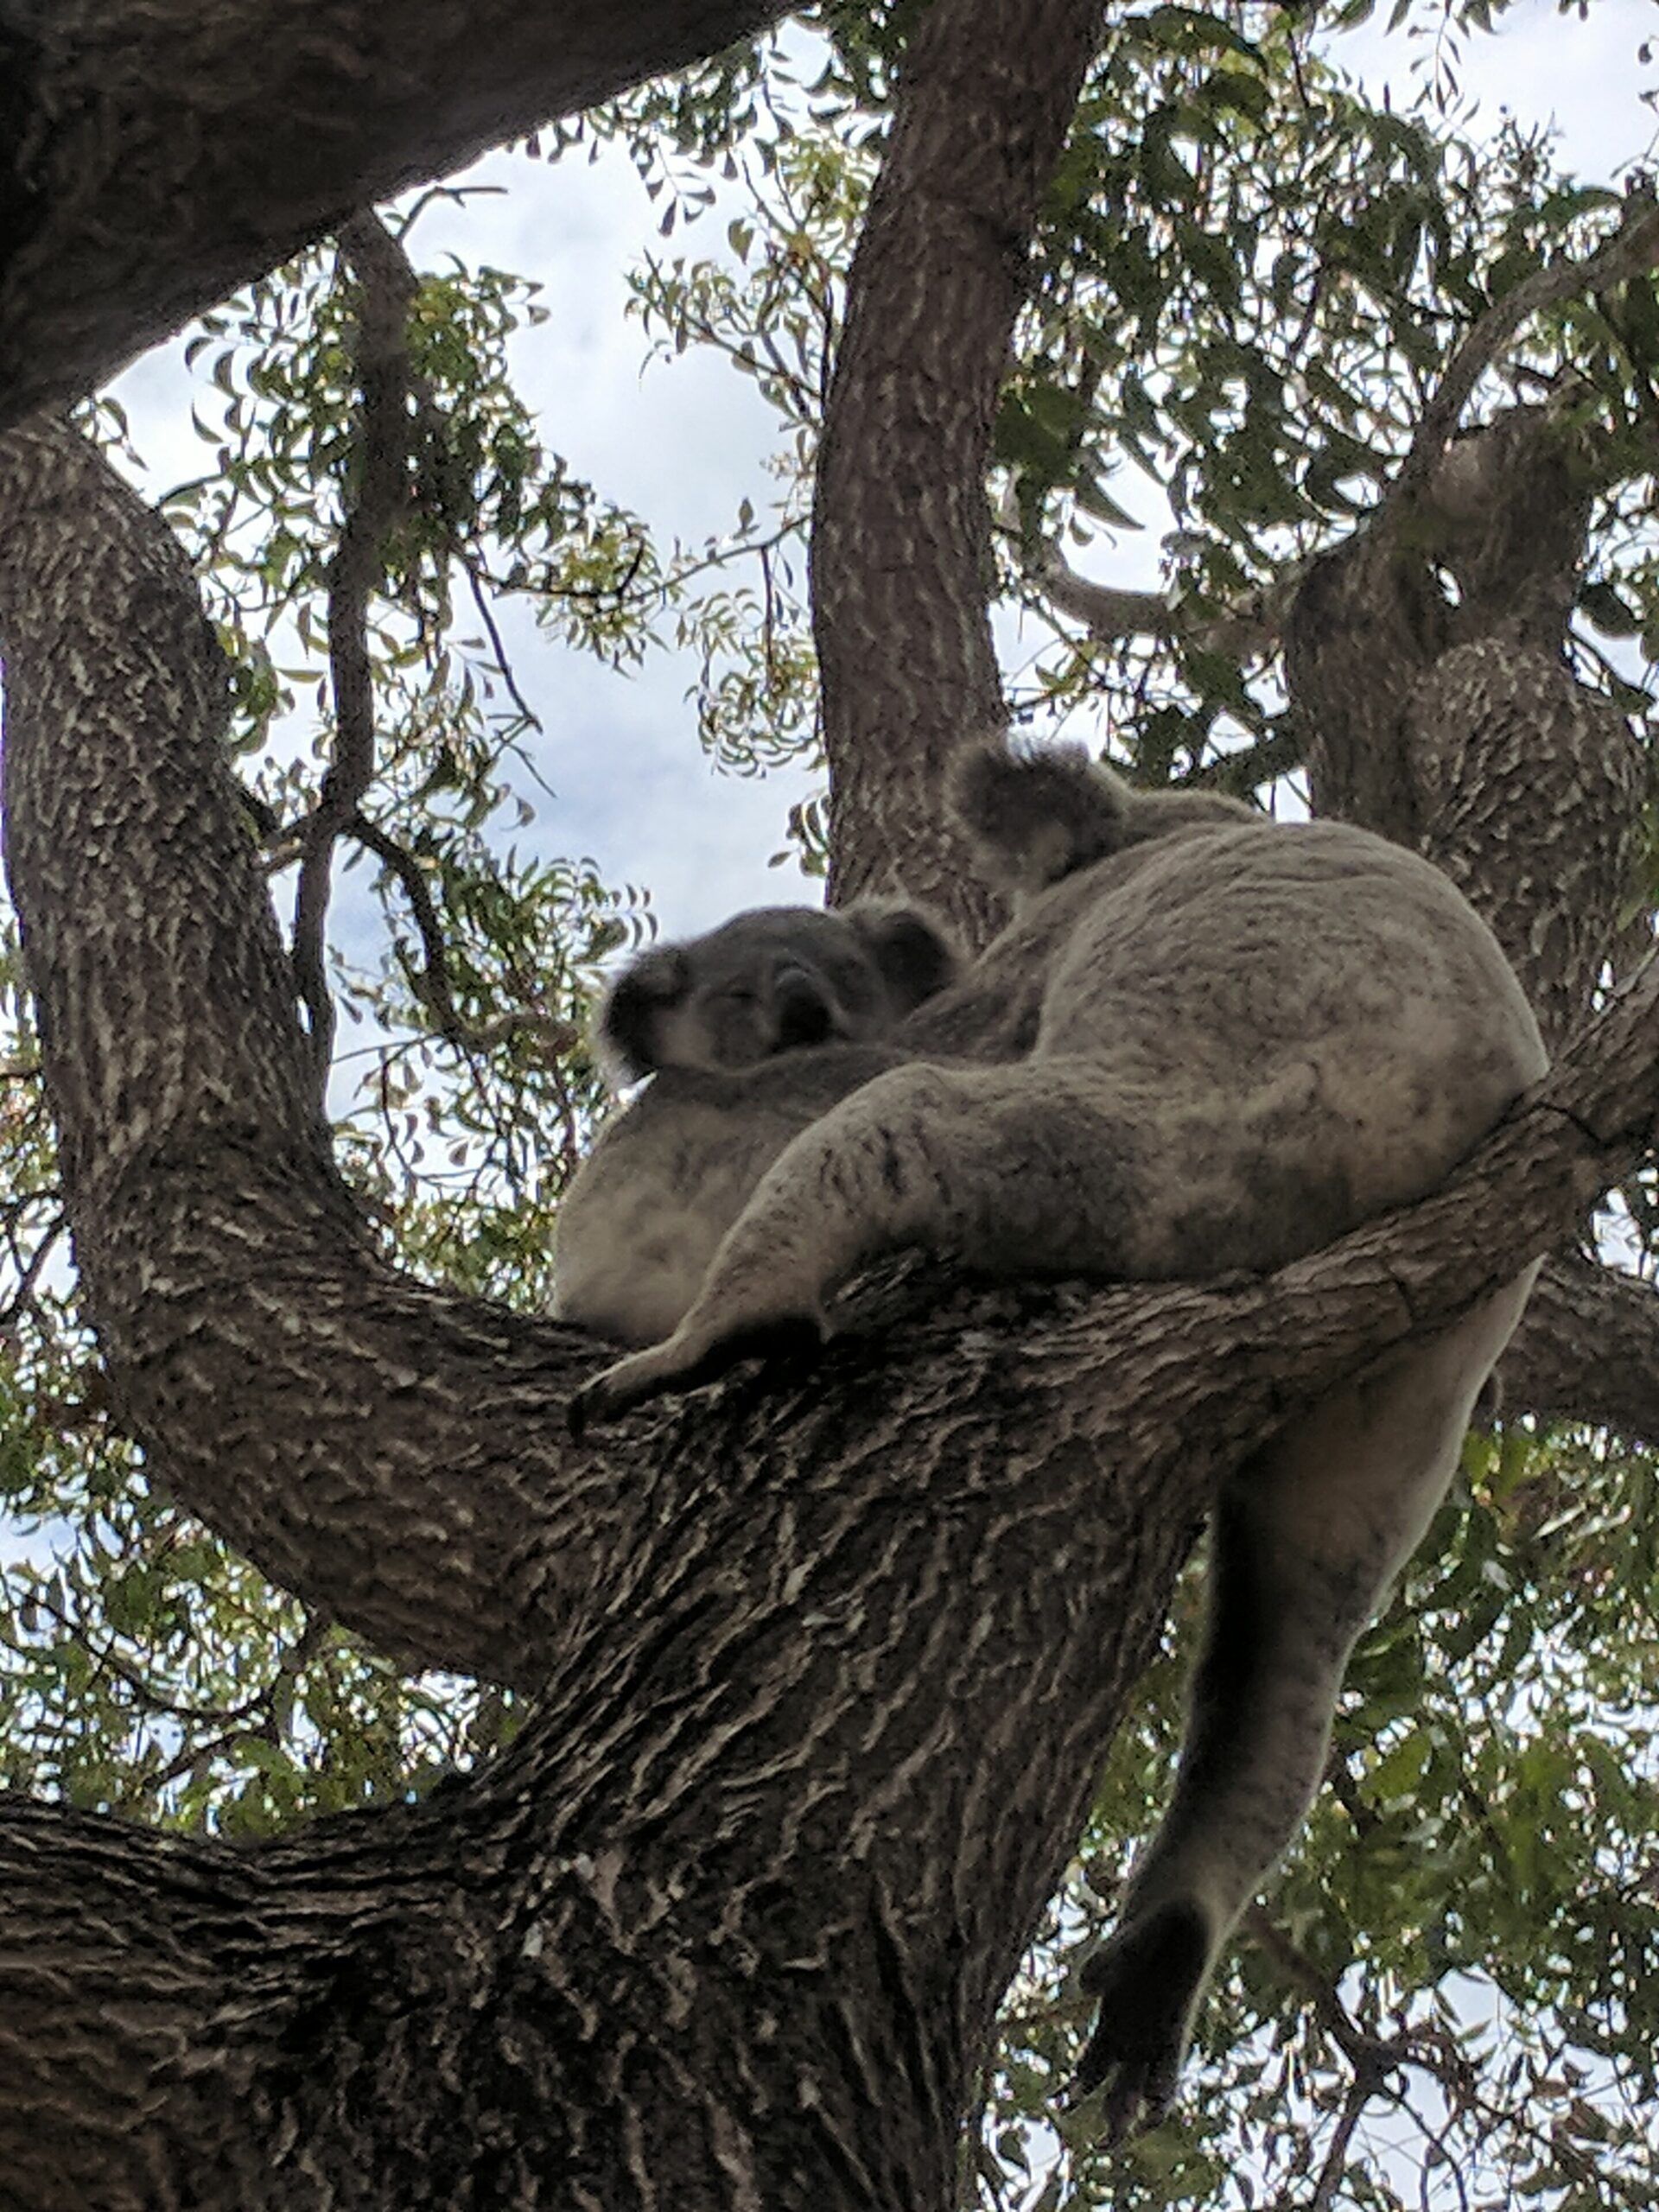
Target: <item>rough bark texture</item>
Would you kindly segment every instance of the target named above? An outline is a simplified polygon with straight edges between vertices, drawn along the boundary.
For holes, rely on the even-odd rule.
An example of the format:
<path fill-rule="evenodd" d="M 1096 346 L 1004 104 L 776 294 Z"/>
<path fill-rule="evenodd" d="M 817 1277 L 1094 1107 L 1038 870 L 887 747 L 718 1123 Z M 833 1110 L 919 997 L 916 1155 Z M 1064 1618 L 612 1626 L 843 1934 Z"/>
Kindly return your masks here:
<path fill-rule="evenodd" d="M 831 772 L 832 902 L 899 886 L 950 915 L 969 941 L 983 941 L 995 912 L 965 846 L 943 829 L 939 800 L 948 764 L 964 738 L 1001 724 L 1002 701 L 986 607 L 994 569 L 985 480 L 997 391 L 1026 279 L 1027 238 L 1062 149 L 1084 70 L 1101 35 L 1099 0 L 953 0 L 926 13 L 909 54 L 887 152 L 855 255 L 820 460 L 812 550 L 813 594 L 825 738 Z"/>
<path fill-rule="evenodd" d="M 1219 1471 L 1346 1365 L 1490 1288 L 1567 1221 L 1649 1131 L 1659 1103 L 1652 969 L 1446 1193 L 1274 1278 L 1224 1287 L 957 1295 L 922 1325 L 893 1306 L 782 1396 L 751 1374 L 579 1453 L 563 1441 L 564 1394 L 594 1362 L 579 1338 L 402 1281 L 365 1246 L 319 1137 L 290 989 L 220 750 L 222 689 L 188 578 L 161 529 L 100 461 L 61 432 L 0 442 L 0 605 L 9 654 L 8 836 L 87 1283 L 123 1413 L 178 1494 L 320 1604 L 414 1658 L 478 1666 L 539 1690 L 538 1717 L 494 1768 L 416 1807 L 332 1821 L 255 1853 L 180 1843 L 13 1800 L 0 1816 L 0 2171 L 28 2208 L 524 2206 L 744 2208 L 947 2205 L 957 2140 L 999 1994 L 1063 1864 L 1196 1518 Z"/>
<path fill-rule="evenodd" d="M 1575 679 L 1566 656 L 1567 636 L 1590 514 L 1594 460 L 1549 408 L 1516 407 L 1454 444 L 1419 499 L 1387 502 L 1368 524 L 1312 565 L 1292 607 L 1285 639 L 1288 685 L 1306 735 L 1313 805 L 1422 850 L 1450 875 L 1491 923 L 1524 984 L 1552 1051 L 1585 1019 L 1605 964 L 1617 949 L 1648 767 L 1621 715 Z M 1610 1424 L 1632 1438 L 1659 1440 L 1659 1299 L 1651 1285 L 1600 1268 L 1571 1249 L 1551 1259 L 1502 1368 L 1506 1405 L 1544 1416 Z M 1455 604 L 1440 580 L 1443 569 L 1457 580 Z"/>
<path fill-rule="evenodd" d="M 849 1335 L 804 1382 L 741 1372 L 722 1387 L 575 1451 L 563 1428 L 565 1397 L 600 1357 L 576 1335 L 409 1283 L 377 1254 L 353 1215 L 319 1129 L 293 990 L 222 755 L 223 678 L 177 552 L 129 490 L 64 432 L 35 428 L 0 440 L 0 615 L 9 659 L 8 840 L 86 1280 L 121 1413 L 179 1497 L 310 1600 L 411 1660 L 467 1668 L 537 1692 L 537 1716 L 495 1765 L 416 1806 L 325 1822 L 256 1852 L 161 1840 L 48 1806 L 0 1808 L 0 2185 L 31 2212 L 473 2207 L 943 2212 L 995 2002 L 1063 1865 L 1193 1526 L 1221 1470 L 1362 1357 L 1455 1312 L 1558 1238 L 1654 1128 L 1659 969 L 1647 969 L 1443 1193 L 1268 1280 L 1151 1289 L 965 1292 L 936 1276 L 864 1291 Z M 817 563 L 845 890 L 874 877 L 878 847 L 925 844 L 948 746 L 995 700 L 982 609 L 983 440 L 1017 291 L 1017 245 L 1058 139 L 1093 15 L 1048 1 L 939 0 L 926 19 L 855 292 L 824 469 Z M 394 84 L 421 52 L 470 86 L 485 65 L 400 9 Z M 153 3 L 133 18 L 180 35 L 179 10 Z"/>
<path fill-rule="evenodd" d="M 0 0 L 0 425 L 18 420 L 42 402 L 81 394 L 243 283 L 264 273 L 369 202 L 458 168 L 493 145 L 732 43 L 785 12 L 771 0 Z"/>

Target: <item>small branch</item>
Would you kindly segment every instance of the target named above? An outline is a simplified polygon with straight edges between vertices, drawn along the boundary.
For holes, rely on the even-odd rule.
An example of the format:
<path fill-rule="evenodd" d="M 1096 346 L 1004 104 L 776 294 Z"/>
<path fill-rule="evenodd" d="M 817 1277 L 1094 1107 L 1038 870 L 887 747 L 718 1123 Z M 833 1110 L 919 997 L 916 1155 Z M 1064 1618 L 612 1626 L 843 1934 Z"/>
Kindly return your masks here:
<path fill-rule="evenodd" d="M 369 598 L 382 575 L 385 535 L 403 499 L 411 439 L 405 315 L 416 283 L 407 257 L 378 217 L 368 212 L 353 218 L 339 232 L 340 245 L 360 287 L 355 353 L 362 399 L 357 439 L 358 467 L 330 575 L 328 608 L 329 656 L 335 718 L 335 748 L 308 829 L 296 901 L 293 957 L 300 993 L 307 1009 L 318 1086 L 326 1084 L 335 1020 L 325 970 L 324 935 L 334 842 L 356 812 L 372 778 L 374 761 L 372 669 L 366 633 Z"/>
<path fill-rule="evenodd" d="M 478 566 L 473 558 L 463 552 L 461 562 L 475 609 L 489 639 L 497 669 L 509 696 L 528 730 L 543 731 L 541 720 L 521 691 L 505 648 L 505 643 Z"/>
<path fill-rule="evenodd" d="M 1054 607 L 1082 623 L 1093 637 L 1106 644 L 1136 636 L 1172 639 L 1176 626 L 1168 599 L 1161 592 L 1113 587 L 1088 580 L 1075 572 L 1055 549 L 1045 545 L 1040 560 L 1026 573 Z"/>
<path fill-rule="evenodd" d="M 1307 1998 L 1316 2018 L 1354 2069 L 1355 2083 L 1369 2097 L 1389 2073 L 1410 2062 L 1413 2047 L 1406 2038 L 1377 2038 L 1360 2028 L 1342 2002 L 1332 1982 L 1281 1929 L 1265 1905 L 1258 1902 L 1247 1911 L 1243 1926 L 1267 1953 L 1287 1980 Z"/>
<path fill-rule="evenodd" d="M 1523 323 L 1554 303 L 1583 292 L 1621 283 L 1659 263 L 1659 211 L 1649 199 L 1631 200 L 1619 231 L 1586 258 L 1561 258 L 1530 276 L 1485 310 L 1458 350 L 1424 410 L 1404 462 L 1388 495 L 1388 504 L 1400 511 L 1425 490 L 1480 378 Z"/>
<path fill-rule="evenodd" d="M 1216 791 L 1248 801 L 1256 790 L 1305 766 L 1305 744 L 1290 716 L 1281 716 L 1264 736 L 1250 746 L 1210 760 L 1181 778 L 1173 789 Z"/>
<path fill-rule="evenodd" d="M 1336 2201 L 1336 2192 L 1342 2177 L 1351 2139 L 1373 2091 L 1357 2074 L 1350 2085 L 1338 2124 L 1309 2204 L 1307 2212 L 1328 2212 Z"/>
<path fill-rule="evenodd" d="M 26 1311 L 35 1310 L 34 1291 L 47 1262 L 68 1225 L 67 1217 L 60 1213 L 48 1224 L 28 1262 L 21 1268 L 17 1289 L 0 1310 L 0 1332 L 11 1328 Z"/>
<path fill-rule="evenodd" d="M 542 1035 L 550 1056 L 569 1051 L 577 1039 L 575 1025 L 535 1010 L 514 1010 L 482 1023 L 471 1023 L 456 1009 L 449 981 L 443 927 L 424 874 L 414 855 L 359 811 L 343 827 L 397 876 L 407 899 L 422 944 L 424 966 L 410 974 L 410 982 L 444 1039 L 464 1051 L 484 1051 L 518 1030 L 531 1029 Z"/>
<path fill-rule="evenodd" d="M 112 1643 L 100 1643 L 93 1638 L 85 1624 L 56 1603 L 47 1588 L 36 1586 L 29 1592 L 32 1599 L 89 1658 L 95 1676 L 107 1672 L 129 1690 L 145 1713 L 193 1726 L 208 1725 L 227 1729 L 239 1725 L 259 1711 L 270 1694 L 267 1688 L 230 1708 L 211 1707 L 169 1700 L 159 1694 L 137 1669 L 118 1656 Z"/>
<path fill-rule="evenodd" d="M 1120 588 L 1096 582 L 1078 575 L 1052 543 L 1043 541 L 1033 557 L 1021 560 L 1027 580 L 1057 610 L 1082 623 L 1094 639 L 1109 645 L 1140 635 L 1218 653 L 1241 664 L 1266 658 L 1274 651 L 1299 577 L 1294 571 L 1248 595 L 1238 605 L 1201 614 L 1192 604 L 1161 591 Z M 1012 537 L 1020 538 L 1017 507 L 1010 487 L 999 503 L 998 519 Z"/>

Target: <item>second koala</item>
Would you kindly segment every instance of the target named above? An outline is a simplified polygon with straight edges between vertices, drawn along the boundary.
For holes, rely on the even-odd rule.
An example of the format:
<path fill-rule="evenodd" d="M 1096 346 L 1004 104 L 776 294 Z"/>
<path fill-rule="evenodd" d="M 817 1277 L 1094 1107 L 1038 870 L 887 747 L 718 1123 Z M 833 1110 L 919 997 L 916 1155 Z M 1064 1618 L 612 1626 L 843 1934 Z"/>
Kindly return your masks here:
<path fill-rule="evenodd" d="M 899 904 L 869 900 L 835 913 L 800 908 L 754 909 L 696 940 L 653 948 L 626 969 L 606 999 L 599 1023 L 600 1058 L 620 1083 L 654 1077 L 643 1096 L 607 1125 L 561 1203 L 555 1314 L 625 1344 L 646 1344 L 671 1332 L 693 1300 L 720 1240 L 766 1169 L 791 1138 L 854 1089 L 903 1057 L 890 1043 L 906 1016 L 952 979 L 959 964 L 956 948 L 928 914 Z"/>

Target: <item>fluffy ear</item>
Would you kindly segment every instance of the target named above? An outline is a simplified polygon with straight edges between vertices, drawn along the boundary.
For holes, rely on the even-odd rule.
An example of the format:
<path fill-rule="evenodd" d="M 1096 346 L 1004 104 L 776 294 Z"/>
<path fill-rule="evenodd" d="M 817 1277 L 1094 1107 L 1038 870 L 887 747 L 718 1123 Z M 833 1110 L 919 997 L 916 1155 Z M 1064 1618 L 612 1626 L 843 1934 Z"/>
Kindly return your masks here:
<path fill-rule="evenodd" d="M 1076 746 L 1015 754 L 996 741 L 969 749 L 955 768 L 950 798 L 959 818 L 979 845 L 998 879 L 1017 892 L 1031 894 L 1124 848 L 1192 827 L 1262 822 L 1254 808 L 1223 794 L 1203 791 L 1139 791 Z"/>
<path fill-rule="evenodd" d="M 682 949 L 670 944 L 651 950 L 632 963 L 614 984 L 604 1001 L 598 1026 L 601 1056 L 609 1077 L 618 1084 L 638 1081 L 658 1065 L 655 1027 L 657 1015 L 682 1001 L 690 987 L 690 967 Z"/>
<path fill-rule="evenodd" d="M 953 980 L 961 963 L 958 949 L 944 927 L 927 912 L 909 905 L 878 900 L 861 901 L 842 911 L 841 918 L 855 931 L 880 969 L 898 1013 L 906 1014 Z"/>
<path fill-rule="evenodd" d="M 1017 890 L 1033 893 L 1130 842 L 1128 789 L 1114 773 L 1090 762 L 1080 747 L 1065 747 L 1016 755 L 998 741 L 973 747 L 956 764 L 950 796 L 954 810 L 1001 880 Z"/>

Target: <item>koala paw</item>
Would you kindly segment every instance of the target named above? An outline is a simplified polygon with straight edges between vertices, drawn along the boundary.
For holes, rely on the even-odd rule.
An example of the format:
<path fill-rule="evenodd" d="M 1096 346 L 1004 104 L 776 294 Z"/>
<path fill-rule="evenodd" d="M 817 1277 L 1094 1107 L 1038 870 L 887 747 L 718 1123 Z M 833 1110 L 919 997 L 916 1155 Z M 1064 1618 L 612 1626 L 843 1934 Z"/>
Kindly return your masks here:
<path fill-rule="evenodd" d="M 1077 2068 L 1071 2094 L 1073 2105 L 1103 2086 L 1103 2135 L 1118 2143 L 1160 2120 L 1173 2101 L 1193 2013 L 1210 1962 L 1211 1949 L 1204 1913 L 1192 1902 L 1173 1898 L 1131 1918 L 1083 1968 L 1082 1983 L 1098 1999 L 1098 2019 Z"/>
<path fill-rule="evenodd" d="M 606 1367 L 571 1397 L 566 1419 L 572 1439 L 580 1441 L 592 1425 L 613 1419 L 652 1397 L 711 1382 L 746 1357 L 794 1357 L 819 1350 L 826 1332 L 817 1316 L 774 1316 L 719 1331 L 693 1329 L 684 1324 L 671 1338 Z"/>

